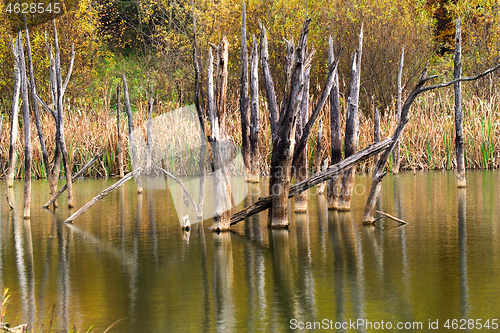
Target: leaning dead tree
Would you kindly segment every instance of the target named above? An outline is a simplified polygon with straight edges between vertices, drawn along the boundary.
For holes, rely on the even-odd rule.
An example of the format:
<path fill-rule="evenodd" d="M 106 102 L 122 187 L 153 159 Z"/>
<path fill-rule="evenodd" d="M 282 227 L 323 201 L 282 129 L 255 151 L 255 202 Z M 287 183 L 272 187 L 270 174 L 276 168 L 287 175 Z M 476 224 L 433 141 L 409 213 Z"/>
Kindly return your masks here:
<path fill-rule="evenodd" d="M 465 172 L 464 149 L 463 126 L 463 112 L 462 107 L 461 84 L 459 81 L 454 84 L 455 117 L 455 126 L 456 134 L 455 143 L 457 167 L 457 179 L 459 188 L 466 187 Z M 462 70 L 461 65 L 461 21 L 459 17 L 456 23 L 455 48 L 454 59 L 454 79 L 460 79 Z"/>
<path fill-rule="evenodd" d="M 402 83 L 402 74 L 404 63 L 404 47 L 403 45 L 402 50 L 400 64 L 397 82 L 398 95 L 397 100 L 397 123 L 399 123 L 401 117 L 402 99 L 402 89 L 403 91 Z M 402 143 L 398 142 L 393 153 L 393 167 L 392 174 L 398 174 L 399 172 L 401 159 L 400 152 L 400 147 Z"/>
<path fill-rule="evenodd" d="M 354 52 L 353 59 L 353 64 L 351 74 L 349 89 L 349 94 L 347 106 L 347 115 L 345 131 L 345 157 L 348 157 L 352 155 L 357 151 L 359 136 L 359 120 L 358 109 L 360 82 L 360 80 L 363 34 L 363 26 L 361 26 L 361 30 L 359 36 L 359 43 L 358 50 Z M 345 170 L 342 176 L 341 183 L 341 187 L 339 199 L 338 210 L 342 211 L 346 211 L 350 210 L 351 200 L 354 183 L 355 169 Z"/>
<path fill-rule="evenodd" d="M 232 206 L 231 199 L 231 187 L 228 163 L 231 159 L 232 151 L 224 123 L 226 116 L 226 103 L 228 52 L 228 39 L 224 36 L 221 42 L 218 46 L 210 44 L 207 87 L 207 99 L 209 119 L 211 124 L 211 135 L 208 139 L 212 149 L 212 160 L 214 175 L 214 192 L 215 202 L 212 231 L 225 231 L 230 229 L 230 210 Z M 216 53 L 217 72 L 216 79 L 216 91 L 214 95 L 213 70 L 213 61 L 212 48 Z"/>
<path fill-rule="evenodd" d="M 241 149 L 247 180 L 251 180 L 250 142 L 250 127 L 248 110 L 249 108 L 249 83 L 248 60 L 248 53 L 246 31 L 246 8 L 245 3 L 243 0 L 242 3 L 241 30 L 241 60 L 240 97 L 241 128 L 242 130 L 242 149 Z"/>
<path fill-rule="evenodd" d="M 334 71 L 333 85 L 330 91 L 330 119 L 331 141 L 331 163 L 334 164 L 339 163 L 342 159 L 342 149 L 340 115 L 340 99 L 339 88 L 338 71 L 336 67 Z M 338 206 L 340 175 L 329 180 L 328 183 L 327 195 L 328 199 L 328 209 L 337 209 Z M 331 36 L 329 38 L 329 64 L 334 63 L 334 55 L 333 40 Z"/>
<path fill-rule="evenodd" d="M 437 77 L 436 75 L 428 77 L 427 74 L 427 68 L 423 71 L 417 84 L 413 90 L 409 94 L 402 107 L 401 118 L 391 138 L 391 144 L 382 154 L 375 168 L 371 189 L 364 209 L 363 218 L 363 223 L 373 223 L 375 220 L 374 215 L 376 203 L 380 193 L 382 180 L 385 175 L 384 168 L 390 155 L 394 149 L 401 136 L 405 126 L 409 120 L 408 115 L 409 110 L 416 97 L 424 92 L 449 86 L 460 82 L 476 80 L 499 69 L 500 67 L 500 63 L 493 67 L 475 76 L 469 77 L 462 77 L 456 78 L 451 81 L 429 86 L 424 86 L 428 81 Z"/>
<path fill-rule="evenodd" d="M 389 137 L 378 143 L 373 144 L 336 164 L 329 167 L 327 169 L 315 174 L 311 177 L 298 184 L 291 186 L 289 191 L 288 198 L 291 198 L 302 192 L 327 180 L 337 176 L 347 169 L 352 167 L 362 162 L 386 149 L 390 146 L 392 141 Z M 232 215 L 231 218 L 231 225 L 234 225 L 248 217 L 255 214 L 268 209 L 272 208 L 272 195 L 261 197 L 253 204 Z"/>
<path fill-rule="evenodd" d="M 6 177 L 6 182 L 8 187 L 12 187 L 15 174 L 15 170 L 17 158 L 17 154 L 16 147 L 18 138 L 19 122 L 18 118 L 19 116 L 19 100 L 21 83 L 21 79 L 19 67 L 19 51 L 18 49 L 19 45 L 22 41 L 21 31 L 19 29 L 15 44 L 10 38 L 11 49 L 14 57 L 14 89 L 10 125 L 10 129 L 9 162 Z"/>

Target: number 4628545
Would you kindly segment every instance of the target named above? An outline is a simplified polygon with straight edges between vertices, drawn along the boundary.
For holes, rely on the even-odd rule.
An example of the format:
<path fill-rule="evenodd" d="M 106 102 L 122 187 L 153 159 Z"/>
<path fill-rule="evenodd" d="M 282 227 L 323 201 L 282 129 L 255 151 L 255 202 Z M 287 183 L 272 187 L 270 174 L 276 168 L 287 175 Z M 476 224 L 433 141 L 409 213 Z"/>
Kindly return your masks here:
<path fill-rule="evenodd" d="M 490 321 L 489 319 L 484 322 L 480 319 L 467 319 L 469 320 L 463 319 L 455 319 L 451 320 L 449 319 L 445 322 L 444 327 L 448 329 L 455 329 L 453 330 L 460 329 L 491 329 L 495 330 L 499 328 L 498 319 L 493 319 Z"/>
<path fill-rule="evenodd" d="M 50 3 L 50 1 L 47 5 L 43 3 L 9 3 L 6 8 L 6 12 L 10 14 L 14 13 L 17 14 L 21 13 L 22 14 L 35 14 L 52 13 L 56 14 L 60 13 L 61 9 L 61 3 Z"/>

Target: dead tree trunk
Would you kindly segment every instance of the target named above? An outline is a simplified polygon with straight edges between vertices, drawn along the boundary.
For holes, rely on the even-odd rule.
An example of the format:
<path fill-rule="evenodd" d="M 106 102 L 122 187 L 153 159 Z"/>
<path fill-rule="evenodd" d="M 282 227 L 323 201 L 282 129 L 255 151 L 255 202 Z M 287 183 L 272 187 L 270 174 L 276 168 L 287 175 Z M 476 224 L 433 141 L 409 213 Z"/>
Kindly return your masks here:
<path fill-rule="evenodd" d="M 131 149 L 132 167 L 134 171 L 139 168 L 138 162 L 139 164 L 137 148 L 135 143 L 134 132 L 133 116 L 131 108 L 127 83 L 126 78 L 124 73 L 122 73 L 122 77 L 124 93 L 125 107 L 127 114 L 128 118 L 129 138 L 129 142 Z M 141 178 L 139 172 L 136 177 L 137 190 L 138 194 L 142 194 L 143 191 Z"/>
<path fill-rule="evenodd" d="M 120 86 L 118 83 L 117 88 L 117 139 L 117 143 L 119 171 L 119 178 L 123 178 L 124 176 L 123 160 L 122 139 L 120 120 L 121 112 L 121 100 L 120 102 L 121 95 Z"/>
<path fill-rule="evenodd" d="M 412 104 L 418 95 L 424 92 L 449 86 L 459 82 L 476 80 L 499 69 L 500 67 L 500 63 L 493 67 L 473 77 L 460 77 L 448 82 L 425 87 L 424 86 L 426 82 L 437 77 L 438 76 L 433 76 L 427 77 L 427 68 L 423 71 L 415 88 L 410 93 L 402 106 L 401 119 L 392 136 L 390 146 L 384 151 L 379 160 L 374 171 L 371 189 L 364 209 L 363 218 L 363 223 L 371 223 L 375 220 L 374 216 L 375 206 L 380 193 L 382 180 L 386 173 L 383 171 L 386 163 L 396 144 L 400 138 L 405 126 L 408 121 L 408 112 Z"/>
<path fill-rule="evenodd" d="M 360 76 L 362 51 L 363 27 L 361 27 L 361 31 L 359 37 L 359 45 L 358 50 L 354 53 L 352 70 L 351 74 L 349 94 L 347 110 L 347 116 L 345 134 L 345 157 L 348 157 L 354 154 L 357 150 L 359 135 L 359 125 L 358 104 L 359 98 Z M 342 176 L 341 183 L 341 189 L 339 199 L 338 211 L 346 211 L 350 210 L 351 200 L 354 183 L 355 170 L 354 168 L 345 171 Z"/>
<path fill-rule="evenodd" d="M 374 143 L 376 143 L 380 142 L 380 116 L 379 112 L 378 107 L 375 107 L 374 114 Z M 379 155 L 378 154 L 374 156 L 374 164 L 376 165 L 379 159 Z"/>
<path fill-rule="evenodd" d="M 261 39 L 260 43 L 261 53 L 261 61 L 262 75 L 264 79 L 265 85 L 266 95 L 268 103 L 269 114 L 273 147 L 274 147 L 277 136 L 279 116 L 278 111 L 277 101 L 272 77 L 269 65 L 269 56 L 268 51 L 267 32 L 265 27 L 259 20 L 259 25 L 261 32 Z"/>
<path fill-rule="evenodd" d="M 21 33 L 19 30 L 15 45 L 11 39 L 11 48 L 13 53 L 14 59 L 14 89 L 12 106 L 11 119 L 10 143 L 9 148 L 9 165 L 7 173 L 6 178 L 7 187 L 12 187 L 14 177 L 17 158 L 16 146 L 18 138 L 19 124 L 19 97 L 20 93 L 21 81 L 19 66 L 19 45 L 22 41 Z"/>
<path fill-rule="evenodd" d="M 292 37 L 291 40 L 284 39 L 285 43 L 285 88 L 283 95 L 283 99 L 280 108 L 280 112 L 278 118 L 284 113 L 288 102 L 287 97 L 288 99 L 291 86 L 291 78 L 293 67 L 292 69 L 294 58 L 295 53 L 294 41 Z"/>
<path fill-rule="evenodd" d="M 305 70 L 303 79 L 304 83 L 302 94 L 302 98 L 296 126 L 295 137 L 296 142 L 299 142 L 303 132 L 303 130 L 308 119 L 309 99 L 310 66 Z M 308 145 L 306 144 L 294 165 L 296 179 L 296 183 L 299 183 L 306 179 L 308 175 L 308 166 L 307 155 Z M 295 196 L 295 212 L 300 213 L 307 212 L 307 191 L 305 191 Z"/>
<path fill-rule="evenodd" d="M 148 111 L 147 132 L 147 136 L 146 159 L 146 173 L 149 177 L 151 175 L 152 153 L 152 115 L 154 104 L 153 90 L 153 86 L 151 84 L 150 90 L 150 94 L 148 104 Z"/>
<path fill-rule="evenodd" d="M 315 163 L 314 161 L 316 173 L 320 172 L 321 170 L 322 152 L 322 142 L 323 138 L 322 136 L 323 124 L 322 119 L 319 124 L 317 139 L 316 145 L 315 158 Z M 318 186 L 318 194 L 324 194 L 324 191 L 326 186 L 326 182 L 324 182 L 319 185 Z M 328 159 L 325 159 L 324 164 L 324 168 L 325 170 L 328 165 Z"/>
<path fill-rule="evenodd" d="M 32 160 L 31 151 L 32 153 L 31 144 L 31 130 L 30 126 L 29 103 L 26 69 L 23 43 L 21 40 L 18 44 L 18 52 L 19 66 L 21 81 L 21 96 L 23 107 L 23 111 L 24 143 L 24 151 L 25 159 L 24 168 L 25 166 L 24 175 L 24 204 L 23 215 L 25 219 L 30 219 L 31 193 L 31 158 Z"/>
<path fill-rule="evenodd" d="M 213 77 L 212 54 L 209 49 L 209 66 L 207 92 L 212 134 L 208 140 L 212 149 L 214 176 L 214 190 L 215 202 L 212 231 L 227 231 L 230 227 L 230 219 L 231 215 L 230 210 L 232 205 L 231 200 L 231 186 L 228 165 L 231 155 L 231 145 L 227 138 L 225 127 L 225 110 L 227 83 L 228 43 L 227 38 L 224 36 L 219 46 L 211 45 L 215 50 L 217 55 L 217 69 L 216 92 L 217 100 L 213 100 Z M 213 109 L 216 104 L 217 110 Z"/>
<path fill-rule="evenodd" d="M 454 84 L 455 112 L 455 122 L 456 136 L 455 140 L 456 150 L 457 172 L 458 187 L 462 188 L 466 187 L 465 172 L 464 149 L 463 126 L 463 112 L 462 107 L 461 84 L 462 83 L 458 82 Z M 455 48 L 454 59 L 454 79 L 461 78 L 461 21 L 459 17 L 456 23 Z"/>
<path fill-rule="evenodd" d="M 333 83 L 330 93 L 330 119 L 331 141 L 331 145 L 332 157 L 331 164 L 338 164 L 342 159 L 342 146 L 340 116 L 340 97 L 339 90 L 338 69 L 335 67 Z M 328 209 L 338 209 L 340 175 L 329 180 L 328 183 L 327 195 L 328 199 Z M 329 63 L 330 65 L 334 62 L 335 56 L 334 58 L 333 40 L 331 36 L 329 38 Z"/>
<path fill-rule="evenodd" d="M 326 180 L 337 176 L 345 170 L 345 169 L 350 168 L 364 161 L 374 155 L 388 148 L 392 142 L 390 138 L 387 138 L 376 144 L 371 145 L 349 157 L 319 173 L 318 173 L 298 184 L 291 186 L 289 191 L 288 198 L 291 198 L 300 193 Z M 259 200 L 250 206 L 245 208 L 231 217 L 231 225 L 237 224 L 239 222 L 252 215 L 270 208 L 272 207 L 272 195 L 259 198 Z"/>
<path fill-rule="evenodd" d="M 280 117 L 278 133 L 273 149 L 271 161 L 270 179 L 271 207 L 271 217 L 269 226 L 273 228 L 279 228 L 288 227 L 289 223 L 288 218 L 288 198 L 291 174 L 291 170 L 294 147 L 294 142 L 296 119 L 301 102 L 303 86 L 303 75 L 304 67 L 302 54 L 305 52 L 306 41 L 309 30 L 310 19 L 307 19 L 304 24 L 296 51 L 296 56 L 292 68 L 290 90 L 288 98 L 286 98 L 287 104 L 284 112 Z"/>
<path fill-rule="evenodd" d="M 213 49 L 209 48 L 208 57 L 208 65 L 207 88 L 207 108 L 210 125 L 211 132 L 211 136 L 218 136 L 218 121 L 215 110 L 214 84 L 213 83 L 213 57 L 212 50 Z"/>
<path fill-rule="evenodd" d="M 58 35 L 55 20 L 53 22 L 54 30 L 55 62 L 57 94 L 57 105 L 59 134 L 58 139 L 64 166 L 67 185 L 68 199 L 68 207 L 71 208 L 74 206 L 74 201 L 72 187 L 71 167 L 64 136 L 63 99 L 64 95 L 72 70 L 74 58 L 74 47 L 72 51 L 71 61 L 66 80 L 63 85 L 62 79 Z"/>
<path fill-rule="evenodd" d="M 250 143 L 251 176 L 250 181 L 255 183 L 259 182 L 260 175 L 259 166 L 259 161 L 260 155 L 258 149 L 259 116 L 259 107 L 258 84 L 258 63 L 259 59 L 258 52 L 258 44 L 254 35 L 253 37 L 253 47 L 251 57 L 250 82 L 251 108 L 251 114 Z"/>
<path fill-rule="evenodd" d="M 248 57 L 246 30 L 246 11 L 245 2 L 242 0 L 241 34 L 241 74 L 240 85 L 241 83 L 240 100 L 241 126 L 242 130 L 242 155 L 245 168 L 245 173 L 248 181 L 251 181 L 252 177 L 251 173 L 250 136 L 250 129 L 248 109 L 249 109 L 249 88 Z"/>
<path fill-rule="evenodd" d="M 397 82 L 398 95 L 397 104 L 397 122 L 399 123 L 401 117 L 402 97 L 402 74 L 404 63 L 404 47 L 403 45 L 401 56 L 400 65 Z M 401 156 L 400 158 L 400 142 L 398 142 L 393 153 L 393 167 L 392 174 L 399 174 Z"/>
<path fill-rule="evenodd" d="M 37 99 L 36 86 L 34 74 L 34 70 L 32 57 L 32 53 L 29 34 L 26 19 L 25 20 L 25 36 L 27 52 L 28 67 L 33 106 L 33 110 L 35 119 L 36 126 L 41 148 L 43 161 L 44 166 L 49 183 L 53 182 L 51 178 L 50 166 L 45 142 L 45 138 L 42 129 L 40 119 L 38 103 Z M 54 194 L 51 190 L 51 195 L 55 195 Z"/>

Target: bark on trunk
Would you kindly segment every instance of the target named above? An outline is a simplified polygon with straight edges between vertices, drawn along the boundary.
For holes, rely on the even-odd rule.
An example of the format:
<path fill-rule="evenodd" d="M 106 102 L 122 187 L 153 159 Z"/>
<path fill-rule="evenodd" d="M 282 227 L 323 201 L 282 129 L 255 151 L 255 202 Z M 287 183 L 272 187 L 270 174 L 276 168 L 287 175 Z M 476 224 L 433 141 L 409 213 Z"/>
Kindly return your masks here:
<path fill-rule="evenodd" d="M 129 143 L 131 148 L 132 158 L 132 166 L 133 170 L 139 169 L 138 160 L 138 154 L 134 136 L 134 130 L 133 117 L 130 102 L 127 81 L 124 73 L 122 73 L 122 77 L 124 93 L 125 107 L 127 113 L 128 119 L 129 139 Z M 139 172 L 136 177 L 137 190 L 138 194 L 142 194 L 143 190 L 142 186 L 142 182 Z"/>
<path fill-rule="evenodd" d="M 154 106 L 153 87 L 151 84 L 150 90 L 150 94 L 148 104 L 148 111 L 147 132 L 147 136 L 146 159 L 146 175 L 151 176 L 152 154 L 152 148 L 151 148 L 153 143 L 152 140 L 152 114 Z"/>
<path fill-rule="evenodd" d="M 375 220 L 374 217 L 375 206 L 381 189 L 381 182 L 385 174 L 383 170 L 389 156 L 392 152 L 403 131 L 405 126 L 408 121 L 408 112 L 412 104 L 418 95 L 424 92 L 449 86 L 458 82 L 473 81 L 485 76 L 488 74 L 500 69 L 500 63 L 495 66 L 473 77 L 465 77 L 455 78 L 454 80 L 430 86 L 424 87 L 426 82 L 437 77 L 438 76 L 433 76 L 427 77 L 427 68 L 424 69 L 416 86 L 410 93 L 402 106 L 401 119 L 392 136 L 390 145 L 381 156 L 375 168 L 371 189 L 365 207 L 363 215 L 363 223 L 371 223 Z"/>
<path fill-rule="evenodd" d="M 119 177 L 120 179 L 124 177 L 123 159 L 122 140 L 121 127 L 120 123 L 121 109 L 121 100 L 120 102 L 121 95 L 120 86 L 118 83 L 117 88 L 117 142 L 118 157 L 119 167 Z"/>
<path fill-rule="evenodd" d="M 269 65 L 269 58 L 268 49 L 267 34 L 266 29 L 259 20 L 259 25 L 261 32 L 261 40 L 260 44 L 261 52 L 261 61 L 262 75 L 264 79 L 267 101 L 268 101 L 269 115 L 270 121 L 273 146 L 274 147 L 277 136 L 278 128 L 278 122 L 279 118 L 277 102 L 273 81 Z"/>
<path fill-rule="evenodd" d="M 251 106 L 251 114 L 250 143 L 251 176 L 250 181 L 255 183 L 259 182 L 260 175 L 259 160 L 260 157 L 258 149 L 259 116 L 259 107 L 258 84 L 258 63 L 259 59 L 258 54 L 258 44 L 254 35 L 253 38 L 253 47 L 251 57 L 250 84 Z"/>
<path fill-rule="evenodd" d="M 248 181 L 251 181 L 252 177 L 251 173 L 250 134 L 250 126 L 248 108 L 249 110 L 249 88 L 248 57 L 246 30 L 246 10 L 245 3 L 243 0 L 242 5 L 241 28 L 241 73 L 240 84 L 241 88 L 240 95 L 240 109 L 241 117 L 242 139 L 242 155 L 245 168 L 245 173 Z"/>
<path fill-rule="evenodd" d="M 7 187 L 12 187 L 15 174 L 15 170 L 17 159 L 16 145 L 18 140 L 19 122 L 18 118 L 19 116 L 19 100 L 21 83 L 21 79 L 19 67 L 19 45 L 22 41 L 21 33 L 19 30 L 15 45 L 11 41 L 11 46 L 14 58 L 14 89 L 12 106 L 11 119 L 10 144 L 9 147 L 9 165 L 8 170 L 6 175 L 6 179 Z"/>
<path fill-rule="evenodd" d="M 359 135 L 359 126 L 358 105 L 359 97 L 360 77 L 362 50 L 363 28 L 362 26 L 359 38 L 359 47 L 354 56 L 350 84 L 350 91 L 348 100 L 345 136 L 345 157 L 349 157 L 357 151 Z M 341 181 L 341 189 L 339 199 L 338 211 L 346 211 L 350 210 L 351 200 L 354 183 L 355 169 L 353 168 L 344 172 Z"/>
<path fill-rule="evenodd" d="M 317 138 L 315 154 L 315 172 L 317 173 L 321 171 L 322 149 L 322 144 L 323 136 L 322 138 L 323 123 L 324 122 L 320 121 Z M 319 185 L 318 186 L 318 194 L 323 194 L 326 186 L 326 182 L 324 182 Z M 328 164 L 327 158 L 324 162 L 325 170 Z"/>
<path fill-rule="evenodd" d="M 58 36 L 55 20 L 53 21 L 54 33 L 54 42 L 56 78 L 57 94 L 57 105 L 59 132 L 58 140 L 60 144 L 60 149 L 65 170 L 65 175 L 67 184 L 68 200 L 68 208 L 72 208 L 74 205 L 74 201 L 72 187 L 71 167 L 64 136 L 64 129 L 63 106 L 63 99 L 68 80 L 71 74 L 73 59 L 74 61 L 74 49 L 71 57 L 72 59 L 67 78 L 63 86 L 61 70 L 59 45 Z"/>
<path fill-rule="evenodd" d="M 457 172 L 457 184 L 459 188 L 466 187 L 465 172 L 464 149 L 463 126 L 463 116 L 461 90 L 461 82 L 454 83 L 455 112 L 455 122 L 456 136 L 455 140 L 456 150 Z M 461 21 L 459 17 L 456 23 L 455 48 L 454 59 L 454 79 L 461 78 Z"/>
<path fill-rule="evenodd" d="M 374 142 L 376 143 L 380 142 L 380 116 L 379 112 L 378 107 L 375 107 L 374 114 Z M 379 159 L 379 155 L 378 154 L 374 156 L 374 165 L 376 165 Z"/>
<path fill-rule="evenodd" d="M 303 86 L 303 52 L 305 52 L 305 48 L 307 37 L 309 30 L 310 19 L 307 19 L 304 24 L 299 42 L 296 51 L 296 55 L 292 69 L 290 89 L 290 94 L 286 99 L 287 103 L 285 111 L 280 117 L 278 133 L 273 150 L 271 161 L 270 180 L 271 206 L 272 206 L 269 226 L 273 228 L 279 228 L 288 227 L 289 223 L 288 218 L 288 198 L 291 174 L 291 170 L 294 147 L 294 142 L 296 119 L 301 102 Z"/>
<path fill-rule="evenodd" d="M 302 93 L 302 97 L 299 114 L 297 117 L 297 122 L 295 134 L 295 141 L 299 142 L 303 133 L 303 129 L 308 119 L 309 97 L 310 67 L 305 70 L 303 79 L 304 85 Z M 304 148 L 298 156 L 299 156 L 294 166 L 296 178 L 296 183 L 299 183 L 306 179 L 308 175 L 308 166 L 307 155 L 308 145 L 306 144 Z M 307 212 L 307 191 L 305 191 L 295 196 L 295 213 L 302 213 Z"/>
<path fill-rule="evenodd" d="M 25 159 L 24 168 L 25 166 L 24 175 L 24 202 L 23 215 L 25 219 L 30 219 L 31 193 L 31 158 L 32 160 L 31 151 L 31 135 L 30 126 L 29 103 L 26 69 L 25 64 L 24 49 L 22 41 L 18 44 L 19 56 L 19 66 L 21 81 L 21 96 L 23 107 L 23 111 L 24 143 L 24 149 Z"/>
<path fill-rule="evenodd" d="M 404 46 L 402 50 L 399 70 L 397 84 L 398 93 L 397 106 L 397 122 L 399 123 L 401 117 L 402 97 L 402 74 L 404 62 Z M 400 143 L 399 140 L 393 153 L 393 167 L 392 174 L 399 174 L 400 164 Z"/>
<path fill-rule="evenodd" d="M 212 45 L 216 51 L 217 70 L 216 77 L 216 100 L 215 102 L 219 124 L 220 133 L 226 133 L 226 96 L 227 92 L 228 72 L 227 68 L 228 64 L 228 50 L 229 44 L 226 36 L 223 36 L 220 45 L 216 47 Z"/>

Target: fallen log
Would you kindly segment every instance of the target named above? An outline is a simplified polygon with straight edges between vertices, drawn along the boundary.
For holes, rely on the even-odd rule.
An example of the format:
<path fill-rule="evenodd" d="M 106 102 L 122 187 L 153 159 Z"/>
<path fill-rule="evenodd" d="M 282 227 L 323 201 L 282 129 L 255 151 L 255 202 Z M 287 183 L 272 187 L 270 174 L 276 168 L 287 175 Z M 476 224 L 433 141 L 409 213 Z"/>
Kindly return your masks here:
<path fill-rule="evenodd" d="M 72 180 L 73 183 L 75 181 L 91 167 L 103 154 L 102 152 L 97 155 L 82 168 L 77 174 L 73 175 Z M 51 204 L 57 200 L 60 195 L 65 192 L 67 188 L 67 184 L 65 184 L 46 204 L 41 207 L 47 209 Z"/>
<path fill-rule="evenodd" d="M 185 196 L 191 203 L 195 209 L 197 214 L 197 216 L 202 216 L 202 212 L 199 211 L 200 207 L 196 205 L 195 201 L 194 200 L 185 186 L 180 179 L 179 179 L 164 169 L 163 168 L 159 168 L 157 167 L 156 169 L 164 174 L 165 176 L 170 178 L 179 184 L 180 185 L 183 191 Z M 186 206 L 188 206 L 188 202 L 185 202 Z"/>
<path fill-rule="evenodd" d="M 288 198 L 294 197 L 296 195 L 341 173 L 345 170 L 355 165 L 388 148 L 392 142 L 390 138 L 387 138 L 380 142 L 371 145 L 323 171 L 315 174 L 311 177 L 295 185 L 291 186 L 288 194 Z M 232 215 L 230 224 L 234 225 L 248 217 L 265 210 L 271 207 L 271 196 L 260 197 L 257 202 Z"/>
<path fill-rule="evenodd" d="M 136 168 L 134 171 L 128 174 L 123 178 L 111 186 L 100 192 L 99 194 L 73 214 L 69 218 L 64 221 L 64 223 L 72 223 L 76 218 L 82 214 L 92 206 L 112 192 L 118 188 L 126 182 L 131 179 L 138 174 L 141 170 L 141 168 Z"/>
<path fill-rule="evenodd" d="M 386 217 L 391 219 L 402 224 L 409 224 L 409 223 L 405 221 L 391 215 L 381 211 L 377 210 L 376 209 L 376 213 L 377 213 L 384 216 L 382 217 Z M 373 222 L 368 222 L 368 224 L 374 224 L 378 219 Z"/>

